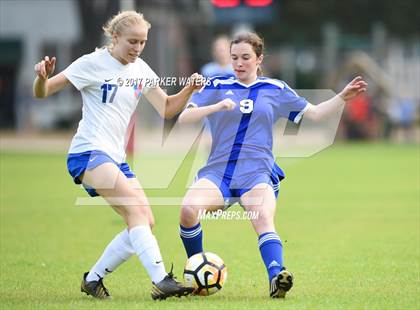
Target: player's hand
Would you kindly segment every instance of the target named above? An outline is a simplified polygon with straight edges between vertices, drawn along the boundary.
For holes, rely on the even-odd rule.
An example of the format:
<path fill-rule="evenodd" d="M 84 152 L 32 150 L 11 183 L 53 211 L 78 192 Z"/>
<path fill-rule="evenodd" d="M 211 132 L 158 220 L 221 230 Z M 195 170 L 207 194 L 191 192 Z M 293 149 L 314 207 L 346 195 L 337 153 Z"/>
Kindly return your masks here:
<path fill-rule="evenodd" d="M 221 101 L 216 104 L 217 108 L 217 111 L 230 111 L 234 109 L 236 105 L 234 101 L 229 98 L 228 98 Z"/>
<path fill-rule="evenodd" d="M 206 80 L 201 74 L 195 73 L 189 77 L 189 86 L 194 90 L 200 89 L 205 85 L 206 81 Z"/>
<path fill-rule="evenodd" d="M 359 94 L 366 91 L 367 89 L 367 82 L 365 82 L 361 76 L 358 76 L 355 78 L 348 84 L 345 87 L 339 94 L 339 95 L 343 100 L 347 101 L 352 99 L 358 95 Z"/>
<path fill-rule="evenodd" d="M 48 56 L 45 56 L 43 60 L 35 65 L 34 69 L 39 78 L 46 80 L 53 73 L 55 68 L 56 58 L 52 56 L 51 60 Z"/>

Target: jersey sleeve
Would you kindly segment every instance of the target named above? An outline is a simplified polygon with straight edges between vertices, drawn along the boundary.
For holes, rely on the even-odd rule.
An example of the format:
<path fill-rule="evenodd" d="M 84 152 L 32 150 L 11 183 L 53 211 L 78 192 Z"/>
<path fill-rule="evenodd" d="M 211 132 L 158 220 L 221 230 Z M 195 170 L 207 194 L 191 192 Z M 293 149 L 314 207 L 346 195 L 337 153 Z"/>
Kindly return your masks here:
<path fill-rule="evenodd" d="M 63 73 L 70 82 L 79 90 L 84 88 L 92 83 L 92 79 L 91 77 L 94 72 L 93 65 L 89 59 L 88 54 L 77 59 L 64 70 Z"/>
<path fill-rule="evenodd" d="M 304 113 L 308 107 L 308 102 L 305 98 L 301 97 L 292 89 L 286 84 L 285 84 L 284 88 L 280 90 L 280 93 L 277 99 L 278 105 L 277 112 L 281 118 L 282 117 L 286 118 L 295 123 L 299 123 Z"/>
<path fill-rule="evenodd" d="M 141 64 L 141 69 L 143 77 L 143 93 L 145 94 L 151 89 L 155 88 L 159 86 L 159 78 L 155 72 L 153 70 L 146 62 L 142 61 Z"/>
<path fill-rule="evenodd" d="M 220 97 L 220 92 L 215 86 L 213 81 L 209 80 L 206 85 L 202 87 L 199 91 L 194 93 L 190 99 L 186 107 L 188 108 L 191 107 L 202 107 L 211 105 L 216 103 L 223 99 L 221 98 Z"/>

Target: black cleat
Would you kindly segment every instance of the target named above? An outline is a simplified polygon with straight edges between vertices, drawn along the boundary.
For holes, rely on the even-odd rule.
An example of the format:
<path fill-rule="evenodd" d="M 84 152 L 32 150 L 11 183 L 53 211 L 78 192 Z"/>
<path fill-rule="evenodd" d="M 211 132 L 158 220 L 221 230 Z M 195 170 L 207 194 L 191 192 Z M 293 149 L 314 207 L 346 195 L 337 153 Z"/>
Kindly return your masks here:
<path fill-rule="evenodd" d="M 192 287 L 188 287 L 177 281 L 174 276 L 172 272 L 173 268 L 173 264 L 171 270 L 168 274 L 164 279 L 157 283 L 152 282 L 153 286 L 152 287 L 151 296 L 153 300 L 165 300 L 166 298 L 174 296 L 179 297 L 186 296 L 192 293 L 194 289 Z"/>
<path fill-rule="evenodd" d="M 86 278 L 89 272 L 85 272 L 83 277 L 81 285 L 81 292 L 83 292 L 95 298 L 102 299 L 110 299 L 111 297 L 108 290 L 105 287 L 102 282 L 103 278 L 101 278 L 97 281 L 86 281 Z"/>
<path fill-rule="evenodd" d="M 285 298 L 286 292 L 290 290 L 292 288 L 293 284 L 293 275 L 287 270 L 283 267 L 279 274 L 278 274 L 271 280 L 270 291 L 270 297 L 273 298 Z"/>

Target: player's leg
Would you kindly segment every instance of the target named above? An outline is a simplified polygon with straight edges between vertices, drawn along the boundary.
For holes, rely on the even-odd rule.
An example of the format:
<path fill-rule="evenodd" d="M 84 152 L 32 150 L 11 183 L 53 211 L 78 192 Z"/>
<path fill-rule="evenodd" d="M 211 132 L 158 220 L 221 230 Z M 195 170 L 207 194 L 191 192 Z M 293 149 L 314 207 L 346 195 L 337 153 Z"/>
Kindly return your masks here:
<path fill-rule="evenodd" d="M 108 244 L 100 258 L 90 270 L 84 274 L 81 289 L 81 291 L 98 298 L 109 298 L 110 294 L 103 284 L 102 281 L 105 276 L 115 270 L 124 262 L 129 259 L 134 252 L 131 246 L 127 229 L 124 229 L 123 231 L 116 235 L 112 241 Z"/>
<path fill-rule="evenodd" d="M 138 195 L 144 197 L 147 201 L 147 199 L 140 183 L 128 165 L 128 164 L 124 163 L 120 168 L 120 169 L 124 174 L 127 178 L 128 183 L 129 183 L 131 188 L 134 190 L 138 191 Z M 153 229 L 155 222 L 155 220 L 152 212 L 150 208 L 149 207 L 146 211 L 148 212 L 148 219 L 150 228 Z M 111 206 L 117 213 L 123 217 L 124 214 L 122 210 L 117 206 L 115 206 L 115 208 L 112 204 Z"/>
<path fill-rule="evenodd" d="M 145 195 L 145 194 L 139 181 L 136 177 L 131 177 L 133 178 L 128 178 L 128 182 L 130 183 L 131 188 L 139 192 L 140 195 Z M 154 228 L 155 222 L 154 216 L 152 212 L 151 208 L 148 208 L 148 215 L 147 213 L 149 225 L 152 230 Z"/>
<path fill-rule="evenodd" d="M 180 216 L 180 236 L 184 245 L 188 258 L 197 253 L 203 252 L 202 239 L 203 235 L 199 218 L 199 212 L 214 211 L 224 207 L 224 199 L 220 190 L 215 183 L 206 178 L 201 178 L 193 184 L 187 192 L 183 200 Z"/>
<path fill-rule="evenodd" d="M 283 254 L 282 243 L 275 229 L 274 218 L 276 207 L 276 197 L 272 186 L 265 183 L 261 183 L 254 186 L 252 189 L 241 196 L 241 203 L 246 211 L 258 212 L 256 217 L 251 220 L 252 225 L 258 236 L 259 249 L 263 260 L 267 270 L 270 286 L 270 296 L 274 298 L 284 297 L 286 292 L 292 287 L 293 282 L 293 278 L 290 272 L 285 269 L 283 265 Z"/>
<path fill-rule="evenodd" d="M 90 271 L 86 278 L 87 281 L 97 281 L 101 278 L 103 278 L 109 273 L 115 270 L 118 266 L 129 258 L 135 252 L 131 244 L 130 237 L 128 229 L 125 229 L 117 235 L 108 245 L 100 258 Z M 142 197 L 144 194 L 138 181 L 135 177 L 127 179 L 129 186 L 134 190 L 138 191 L 137 196 Z M 150 209 L 145 208 L 144 212 L 147 214 L 149 226 L 153 225 L 154 219 Z M 123 209 L 119 206 L 113 205 L 113 209 L 122 216 L 127 216 Z M 102 174 L 105 172 L 101 169 L 95 171 L 96 174 L 92 177 L 98 178 L 105 177 L 97 174 L 97 173 Z M 85 173 L 84 182 L 87 184 L 90 172 Z M 111 184 L 104 184 L 109 188 Z M 101 192 L 100 188 L 95 190 Z M 144 203 L 146 202 L 146 198 L 144 196 Z M 110 162 L 111 167 L 115 166 Z M 129 219 L 125 220 L 128 224 Z M 130 204 L 134 204 L 132 200 Z"/>
<path fill-rule="evenodd" d="M 165 299 L 171 296 L 185 296 L 192 292 L 191 288 L 186 287 L 173 278 L 172 268 L 169 273 L 162 281 L 154 283 L 152 290 L 152 299 Z M 144 194 L 143 190 L 139 181 L 135 178 L 127 178 L 134 190 L 140 191 Z M 155 222 L 153 214 L 151 209 L 149 208 L 148 218 L 149 220 L 149 225 L 152 230 Z"/>
<path fill-rule="evenodd" d="M 132 244 L 132 239 L 139 239 L 138 233 L 144 240 L 152 239 L 151 242 L 154 243 L 153 237 L 149 231 L 149 208 L 147 200 L 144 194 L 139 191 L 132 189 L 132 180 L 125 177 L 124 175 L 114 163 L 108 162 L 90 170 L 86 170 L 80 178 L 85 185 L 95 189 L 96 192 L 107 200 L 115 211 L 123 217 L 128 227 L 114 238 L 106 248 L 103 254 L 85 277 L 85 283 L 97 283 L 103 279 L 108 273 L 113 271 L 133 254 L 139 252 L 139 249 L 136 250 Z M 161 280 L 166 276 L 166 272 L 162 262 L 159 267 L 146 256 L 142 262 L 152 279 Z M 157 249 L 157 254 L 153 255 L 161 262 L 159 249 L 157 243 L 153 248 Z"/>
<path fill-rule="evenodd" d="M 137 226 L 149 226 L 149 213 L 151 212 L 148 200 L 142 189 L 133 189 L 133 182 L 124 175 L 116 164 L 110 162 L 106 162 L 90 170 L 85 171 L 81 178 L 84 185 L 92 188 L 110 204 L 116 212 L 122 216 L 127 225 L 129 230 Z"/>
<path fill-rule="evenodd" d="M 128 227 L 128 239 L 131 245 L 132 251 L 136 253 L 149 275 L 153 283 L 170 282 L 166 292 L 161 292 L 165 298 L 177 294 L 182 294 L 190 292 L 179 285 L 171 276 L 166 273 L 157 240 L 151 231 L 150 225 L 152 224 L 153 218 L 149 204 L 144 192 L 137 181 L 138 188 L 133 188 L 134 181 L 130 181 L 120 170 L 114 163 L 105 163 L 91 170 L 84 171 L 83 179 L 83 183 L 95 189 L 97 193 L 106 199 L 112 206 L 124 219 Z"/>
<path fill-rule="evenodd" d="M 173 277 L 172 268 L 168 275 L 162 280 L 158 282 L 153 282 L 152 293 L 152 299 L 165 299 L 171 296 L 178 296 L 178 297 L 187 295 L 191 292 L 191 288 L 186 287 L 174 279 Z M 144 195 L 144 192 L 139 181 L 135 178 L 127 178 L 134 190 L 141 192 L 142 195 Z M 151 209 L 149 208 L 148 217 L 149 225 L 152 230 L 155 222 L 153 214 Z"/>

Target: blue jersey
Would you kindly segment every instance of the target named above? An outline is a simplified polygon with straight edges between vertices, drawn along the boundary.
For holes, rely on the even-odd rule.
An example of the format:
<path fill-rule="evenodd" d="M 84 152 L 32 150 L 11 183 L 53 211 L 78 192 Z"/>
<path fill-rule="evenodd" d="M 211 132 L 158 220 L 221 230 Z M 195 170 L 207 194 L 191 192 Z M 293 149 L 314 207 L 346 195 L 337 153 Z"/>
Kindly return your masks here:
<path fill-rule="evenodd" d="M 212 114 L 207 117 L 212 137 L 212 146 L 206 167 L 222 171 L 224 177 L 231 178 L 235 175 L 246 175 L 247 172 L 252 173 L 264 171 L 271 172 L 274 166 L 274 158 L 272 153 L 273 139 L 273 126 L 280 117 L 286 118 L 298 124 L 308 103 L 306 99 L 299 96 L 285 83 L 279 80 L 262 77 L 258 77 L 256 81 L 249 85 L 244 85 L 231 76 L 221 77 L 213 77 L 206 86 L 192 96 L 189 104 L 202 107 L 214 104 L 228 97 L 236 103 L 234 110 L 217 112 Z"/>

